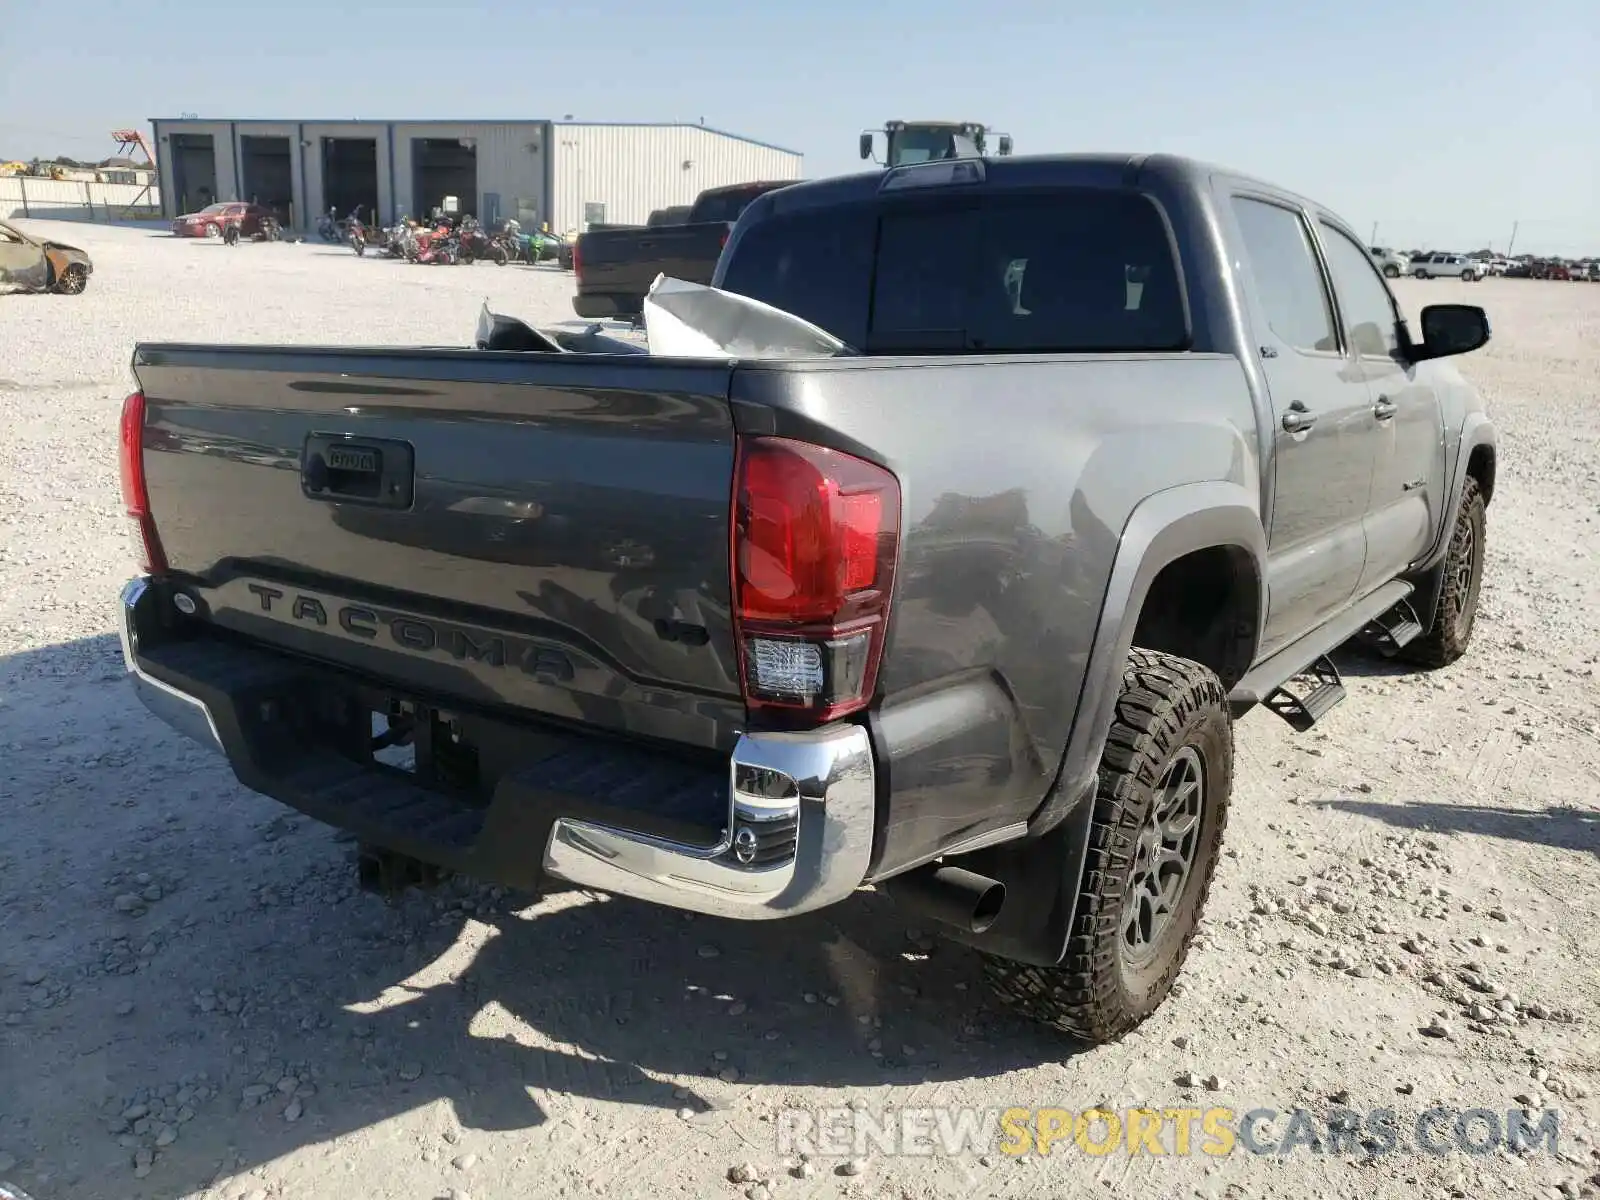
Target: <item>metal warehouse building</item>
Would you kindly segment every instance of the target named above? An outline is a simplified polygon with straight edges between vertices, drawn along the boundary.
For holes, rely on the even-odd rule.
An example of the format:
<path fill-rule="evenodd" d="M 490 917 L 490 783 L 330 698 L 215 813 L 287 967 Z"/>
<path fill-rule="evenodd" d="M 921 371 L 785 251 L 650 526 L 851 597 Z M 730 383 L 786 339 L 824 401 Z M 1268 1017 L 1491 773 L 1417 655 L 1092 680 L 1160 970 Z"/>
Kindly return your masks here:
<path fill-rule="evenodd" d="M 557 121 L 311 121 L 155 119 L 153 118 L 163 209 L 168 218 L 218 201 L 245 200 L 276 208 L 287 222 L 304 229 L 332 205 L 342 216 L 356 205 L 390 223 L 402 213 L 424 217 L 450 195 L 487 224 L 513 216 L 530 229 L 545 222 L 558 233 L 600 222 L 642 224 L 654 209 L 690 203 L 702 189 L 749 181 L 800 179 L 802 154 L 695 124 L 630 124 Z"/>

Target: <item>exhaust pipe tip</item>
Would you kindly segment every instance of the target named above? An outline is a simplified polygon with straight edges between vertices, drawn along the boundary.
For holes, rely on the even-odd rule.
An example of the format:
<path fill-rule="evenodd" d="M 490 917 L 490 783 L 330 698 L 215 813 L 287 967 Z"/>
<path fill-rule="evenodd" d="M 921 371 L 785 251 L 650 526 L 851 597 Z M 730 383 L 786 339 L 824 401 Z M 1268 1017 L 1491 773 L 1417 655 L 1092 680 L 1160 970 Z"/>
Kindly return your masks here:
<path fill-rule="evenodd" d="M 931 864 L 886 881 L 884 887 L 897 904 L 936 922 L 964 932 L 979 934 L 986 932 L 997 920 L 1003 907 L 1006 893 L 1005 885 L 1000 881 L 957 866 Z"/>

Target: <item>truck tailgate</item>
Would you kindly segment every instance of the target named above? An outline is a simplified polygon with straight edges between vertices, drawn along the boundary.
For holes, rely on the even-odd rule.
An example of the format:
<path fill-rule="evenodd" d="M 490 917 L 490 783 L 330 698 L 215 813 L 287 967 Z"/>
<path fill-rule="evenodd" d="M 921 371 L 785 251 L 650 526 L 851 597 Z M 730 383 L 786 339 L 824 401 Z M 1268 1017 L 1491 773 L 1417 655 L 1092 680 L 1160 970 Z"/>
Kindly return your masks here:
<path fill-rule="evenodd" d="M 584 235 L 580 249 L 579 293 L 643 296 L 659 273 L 693 282 L 709 283 L 729 227 L 722 222 L 638 229 L 599 231 Z"/>
<path fill-rule="evenodd" d="M 171 570 L 191 582 L 202 613 L 214 626 L 252 641 L 351 669 L 402 691 L 515 709 L 690 745 L 726 748 L 743 716 L 729 609 L 729 507 L 735 456 L 726 362 L 488 353 L 478 351 L 242 348 L 148 345 L 136 349 L 134 371 L 146 399 L 145 468 L 154 520 Z"/>

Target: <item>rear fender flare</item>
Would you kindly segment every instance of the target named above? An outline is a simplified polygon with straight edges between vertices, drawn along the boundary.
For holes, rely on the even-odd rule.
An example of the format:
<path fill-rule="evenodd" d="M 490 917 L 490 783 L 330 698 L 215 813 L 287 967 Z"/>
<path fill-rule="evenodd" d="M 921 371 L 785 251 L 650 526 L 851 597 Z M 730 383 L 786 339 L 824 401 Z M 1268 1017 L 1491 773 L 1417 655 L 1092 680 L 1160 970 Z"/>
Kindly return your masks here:
<path fill-rule="evenodd" d="M 960 857 L 961 865 L 1005 882 L 1010 898 L 995 923 L 981 935 L 949 930 L 945 933 L 987 952 L 1040 965 L 1055 965 L 1063 956 L 1074 917 L 1075 891 L 1087 854 L 1096 778 L 1133 639 L 1150 586 L 1165 567 L 1189 553 L 1227 546 L 1240 548 L 1251 557 L 1261 583 L 1254 629 L 1258 646 L 1266 607 L 1266 541 L 1257 496 L 1236 482 L 1215 481 L 1178 486 L 1151 496 L 1135 507 L 1124 527 L 1102 605 L 1073 724 L 1053 788 L 1030 822 L 1030 837 Z M 1060 825 L 1055 837 L 1037 836 Z"/>
<path fill-rule="evenodd" d="M 1069 740 L 1053 791 L 1030 824 L 1035 833 L 1048 828 L 1092 787 L 1121 686 L 1122 675 L 1146 598 L 1161 570 L 1189 553 L 1221 547 L 1238 547 L 1250 556 L 1261 584 L 1254 633 L 1259 646 L 1266 605 L 1266 540 L 1257 498 L 1239 484 L 1219 481 L 1186 485 L 1160 492 L 1135 506 L 1124 528 L 1104 599 Z"/>

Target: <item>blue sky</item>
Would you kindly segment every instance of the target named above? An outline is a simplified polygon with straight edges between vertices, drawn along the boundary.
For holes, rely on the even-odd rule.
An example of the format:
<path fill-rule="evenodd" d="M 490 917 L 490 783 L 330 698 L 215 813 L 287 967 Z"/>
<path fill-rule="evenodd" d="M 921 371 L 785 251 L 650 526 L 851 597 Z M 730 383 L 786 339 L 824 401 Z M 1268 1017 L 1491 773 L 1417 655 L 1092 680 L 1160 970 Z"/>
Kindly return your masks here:
<path fill-rule="evenodd" d="M 619 0 L 597 3 L 310 4 L 303 0 L 234 4 L 150 1 L 125 11 L 110 0 L 75 0 L 70 4 L 11 4 L 0 32 L 8 60 L 28 63 L 0 76 L 0 157 L 55 153 L 95 159 L 113 152 L 109 129 L 184 112 L 219 118 L 562 118 L 605 120 L 697 120 L 804 151 L 808 176 L 858 169 L 856 135 L 892 116 L 979 119 L 1015 135 L 1018 153 L 1076 150 L 1172 151 L 1215 160 L 1317 197 L 1384 244 L 1462 249 L 1504 245 L 1519 220 L 1518 250 L 1600 254 L 1600 5 L 1593 0 L 1414 0 L 1311 5 L 1240 0 L 1129 3 L 1100 0 L 879 0 L 873 3 Z M 45 49 L 67 38 L 70 52 Z"/>

